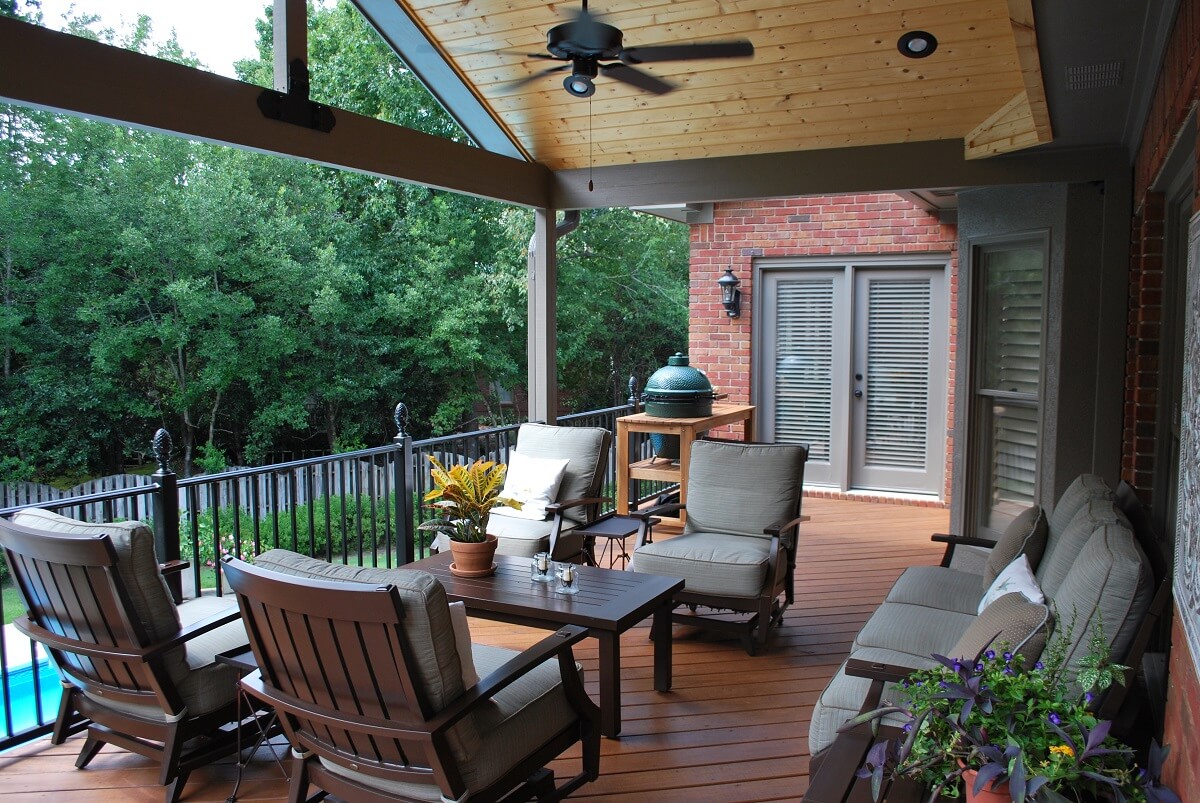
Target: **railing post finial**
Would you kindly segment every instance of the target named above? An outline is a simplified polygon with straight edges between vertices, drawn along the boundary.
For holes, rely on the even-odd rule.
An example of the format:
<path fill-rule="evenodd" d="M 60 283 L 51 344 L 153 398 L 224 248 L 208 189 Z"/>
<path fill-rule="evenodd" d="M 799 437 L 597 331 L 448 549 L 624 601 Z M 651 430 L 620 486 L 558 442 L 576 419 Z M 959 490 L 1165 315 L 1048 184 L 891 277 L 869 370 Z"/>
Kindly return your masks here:
<path fill-rule="evenodd" d="M 164 428 L 159 428 L 153 437 L 151 443 L 151 448 L 158 466 L 159 472 L 164 474 L 170 472 L 170 457 L 173 446 L 172 440 L 168 431 Z"/>
<path fill-rule="evenodd" d="M 397 437 L 403 438 L 409 436 L 408 429 L 410 421 L 410 414 L 408 408 L 403 402 L 398 402 L 394 411 L 394 420 L 397 430 Z"/>
<path fill-rule="evenodd" d="M 628 402 L 633 408 L 636 413 L 638 406 L 638 382 L 636 376 L 631 374 L 628 380 L 628 387 L 629 395 Z"/>

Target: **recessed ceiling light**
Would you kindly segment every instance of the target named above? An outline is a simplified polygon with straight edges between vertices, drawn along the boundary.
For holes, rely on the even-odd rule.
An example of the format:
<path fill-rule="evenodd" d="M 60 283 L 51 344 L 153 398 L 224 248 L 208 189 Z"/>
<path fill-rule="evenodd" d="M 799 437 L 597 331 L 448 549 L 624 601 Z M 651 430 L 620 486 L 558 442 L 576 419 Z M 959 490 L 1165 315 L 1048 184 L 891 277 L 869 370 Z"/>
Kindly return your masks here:
<path fill-rule="evenodd" d="M 937 39 L 930 33 L 923 31 L 911 31 L 901 36 L 898 41 L 897 46 L 900 53 L 909 58 L 923 58 L 932 54 L 937 48 Z"/>

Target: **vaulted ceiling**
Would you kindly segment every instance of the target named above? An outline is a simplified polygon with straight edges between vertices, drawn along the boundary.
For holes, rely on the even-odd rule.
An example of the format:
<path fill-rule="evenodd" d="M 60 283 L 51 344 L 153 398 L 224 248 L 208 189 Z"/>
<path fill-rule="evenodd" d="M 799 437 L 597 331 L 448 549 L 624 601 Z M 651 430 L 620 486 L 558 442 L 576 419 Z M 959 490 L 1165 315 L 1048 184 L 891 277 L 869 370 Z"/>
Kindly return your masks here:
<path fill-rule="evenodd" d="M 745 39 L 754 45 L 753 57 L 648 63 L 638 68 L 677 87 L 662 96 L 600 74 L 592 98 L 573 97 L 562 86 L 563 72 L 534 77 L 562 63 L 525 55 L 546 52 L 547 31 L 579 14 L 578 0 L 548 3 L 543 0 L 355 0 L 365 14 L 395 44 L 402 26 L 411 24 L 427 42 L 398 47 L 419 73 L 422 63 L 440 57 L 520 155 L 554 170 L 934 140 L 961 140 L 967 159 L 1020 149 L 1053 139 L 1039 63 L 1035 22 L 1029 0 L 608 0 L 596 0 L 590 10 L 600 21 L 623 30 L 625 47 Z M 901 55 L 897 39 L 910 31 L 925 31 L 937 38 L 936 50 L 924 59 Z"/>

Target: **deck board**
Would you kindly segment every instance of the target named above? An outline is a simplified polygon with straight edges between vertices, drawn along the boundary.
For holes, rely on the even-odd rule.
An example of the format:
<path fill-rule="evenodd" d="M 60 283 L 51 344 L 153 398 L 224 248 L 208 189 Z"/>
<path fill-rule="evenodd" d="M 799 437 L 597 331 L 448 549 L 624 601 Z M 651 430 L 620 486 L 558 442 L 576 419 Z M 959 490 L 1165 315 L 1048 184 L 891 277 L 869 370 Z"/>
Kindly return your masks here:
<path fill-rule="evenodd" d="M 654 800 L 658 803 L 726 803 L 799 800 L 808 782 L 807 728 L 816 699 L 847 652 L 855 634 L 905 566 L 936 563 L 942 550 L 928 540 L 929 533 L 946 531 L 948 514 L 940 509 L 813 498 L 803 504 L 812 520 L 802 526 L 795 603 L 770 641 L 768 651 L 751 659 L 732 637 L 682 626 L 675 627 L 674 681 L 671 693 L 653 691 L 653 657 L 647 621 L 622 636 L 623 731 L 620 740 L 602 740 L 601 778 L 570 798 L 576 801 Z M 145 759 L 108 746 L 82 772 L 72 767 L 82 736 L 54 748 L 45 738 L 0 755 L 0 800 L 120 803 L 163 800 L 154 767 Z M 232 789 L 236 767 L 230 760 L 193 772 L 182 801 L 191 803 L 224 803 Z M 249 766 L 238 801 L 274 801 L 286 798 L 286 781 L 264 751 Z M 481 643 L 518 648 L 534 643 L 545 632 L 472 618 L 472 636 Z M 589 678 L 588 692 L 596 694 L 597 646 L 590 639 L 575 651 Z M 563 774 L 577 772 L 577 747 L 554 765 Z"/>

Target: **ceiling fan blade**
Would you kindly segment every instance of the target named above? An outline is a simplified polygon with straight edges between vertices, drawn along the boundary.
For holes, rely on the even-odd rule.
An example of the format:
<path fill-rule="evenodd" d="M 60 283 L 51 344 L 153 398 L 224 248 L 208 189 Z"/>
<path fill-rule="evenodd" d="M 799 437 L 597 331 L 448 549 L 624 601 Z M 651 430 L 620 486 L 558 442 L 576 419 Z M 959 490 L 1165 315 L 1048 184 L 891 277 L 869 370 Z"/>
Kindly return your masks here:
<path fill-rule="evenodd" d="M 622 63 L 599 65 L 599 69 L 607 76 L 655 94 L 664 94 L 675 89 L 674 85 L 649 74 Z"/>
<path fill-rule="evenodd" d="M 754 48 L 752 43 L 746 40 L 720 42 L 705 42 L 682 44 L 672 44 L 629 48 L 622 51 L 619 55 L 620 60 L 626 64 L 636 64 L 667 61 L 750 57 L 754 55 Z"/>
<path fill-rule="evenodd" d="M 571 64 L 563 64 L 563 65 L 546 69 L 507 83 L 502 86 L 513 89 L 525 86 L 538 80 L 546 76 L 559 72 L 570 70 L 572 66 Z"/>
<path fill-rule="evenodd" d="M 514 55 L 526 58 L 549 60 L 565 60 L 561 58 L 545 52 L 532 52 L 504 49 L 498 49 L 500 50 L 481 51 L 482 52 L 509 55 Z"/>

